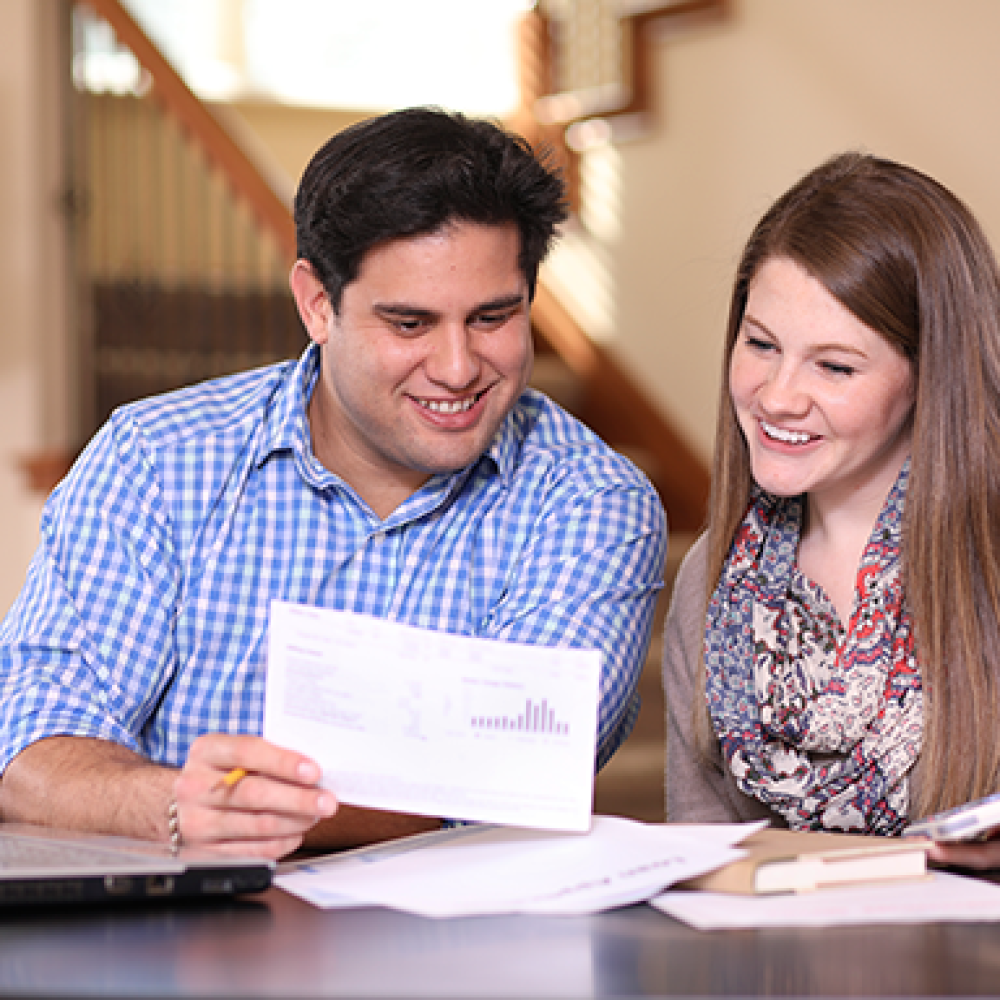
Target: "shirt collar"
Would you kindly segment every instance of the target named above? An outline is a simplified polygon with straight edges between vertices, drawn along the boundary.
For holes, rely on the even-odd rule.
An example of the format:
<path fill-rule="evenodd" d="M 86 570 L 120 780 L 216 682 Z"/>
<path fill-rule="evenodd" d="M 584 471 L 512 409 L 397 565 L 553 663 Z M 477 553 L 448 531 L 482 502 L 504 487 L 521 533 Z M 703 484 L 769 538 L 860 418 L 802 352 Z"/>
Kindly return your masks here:
<path fill-rule="evenodd" d="M 270 411 L 265 418 L 264 432 L 258 457 L 258 465 L 263 464 L 275 451 L 290 450 L 304 456 L 311 454 L 311 440 L 306 413 L 306 407 L 319 373 L 319 346 L 311 343 L 296 362 L 288 366 L 271 404 Z"/>

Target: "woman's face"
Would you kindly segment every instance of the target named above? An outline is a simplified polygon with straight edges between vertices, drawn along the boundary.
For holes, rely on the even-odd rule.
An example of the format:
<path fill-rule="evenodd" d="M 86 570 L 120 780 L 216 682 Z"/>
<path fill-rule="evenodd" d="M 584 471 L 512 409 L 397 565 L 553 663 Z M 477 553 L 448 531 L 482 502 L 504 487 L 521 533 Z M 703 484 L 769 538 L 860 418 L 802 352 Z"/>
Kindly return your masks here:
<path fill-rule="evenodd" d="M 839 505 L 871 502 L 878 510 L 910 451 L 915 391 L 914 367 L 897 349 L 855 317 L 802 268 L 787 259 L 776 258 L 764 263 L 749 286 L 747 305 L 730 361 L 731 393 L 737 417 L 749 449 L 754 479 L 766 491 L 783 497 L 809 493 L 810 504 L 821 504 L 825 511 L 836 510 Z"/>

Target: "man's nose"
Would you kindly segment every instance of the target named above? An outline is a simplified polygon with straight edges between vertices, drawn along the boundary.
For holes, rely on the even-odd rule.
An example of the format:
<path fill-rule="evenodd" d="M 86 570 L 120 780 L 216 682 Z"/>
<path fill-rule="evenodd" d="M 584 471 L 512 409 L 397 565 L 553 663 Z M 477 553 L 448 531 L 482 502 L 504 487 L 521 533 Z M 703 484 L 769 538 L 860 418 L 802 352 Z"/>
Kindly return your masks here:
<path fill-rule="evenodd" d="M 474 349 L 472 334 L 464 323 L 444 323 L 434 333 L 431 353 L 426 364 L 427 375 L 433 381 L 455 391 L 467 388 L 475 382 L 479 375 L 479 361 Z"/>

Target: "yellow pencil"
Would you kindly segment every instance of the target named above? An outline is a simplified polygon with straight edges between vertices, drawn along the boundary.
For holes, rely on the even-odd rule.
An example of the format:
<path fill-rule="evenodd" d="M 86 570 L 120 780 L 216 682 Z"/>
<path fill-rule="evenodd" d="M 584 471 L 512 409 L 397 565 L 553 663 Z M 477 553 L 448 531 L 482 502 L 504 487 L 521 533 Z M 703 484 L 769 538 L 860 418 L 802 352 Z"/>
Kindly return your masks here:
<path fill-rule="evenodd" d="M 237 767 L 229 771 L 219 782 L 216 787 L 218 789 L 234 787 L 237 783 L 247 776 L 247 772 L 243 768 Z"/>

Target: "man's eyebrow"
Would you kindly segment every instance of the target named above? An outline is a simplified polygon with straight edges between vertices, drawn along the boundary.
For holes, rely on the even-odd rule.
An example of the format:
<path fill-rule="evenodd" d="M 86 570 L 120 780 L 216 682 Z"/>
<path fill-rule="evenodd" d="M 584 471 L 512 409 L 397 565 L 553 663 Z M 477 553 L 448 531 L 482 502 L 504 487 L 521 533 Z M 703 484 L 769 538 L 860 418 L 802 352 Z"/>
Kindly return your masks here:
<path fill-rule="evenodd" d="M 524 292 L 518 292 L 504 296 L 479 304 L 473 311 L 477 312 L 501 310 L 514 307 L 520 305 L 524 302 Z"/>
<path fill-rule="evenodd" d="M 427 318 L 435 315 L 434 311 L 426 308 L 404 303 L 379 303 L 375 302 L 372 307 L 373 311 L 382 314 L 390 316 Z"/>
<path fill-rule="evenodd" d="M 436 316 L 436 311 L 425 307 L 401 302 L 399 303 L 377 303 L 373 304 L 373 310 L 386 316 L 426 318 Z M 476 304 L 470 312 L 474 313 L 496 311 L 515 307 L 522 304 L 524 300 L 524 293 L 512 293 L 488 301 Z"/>

